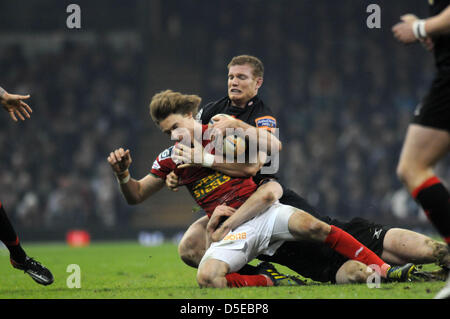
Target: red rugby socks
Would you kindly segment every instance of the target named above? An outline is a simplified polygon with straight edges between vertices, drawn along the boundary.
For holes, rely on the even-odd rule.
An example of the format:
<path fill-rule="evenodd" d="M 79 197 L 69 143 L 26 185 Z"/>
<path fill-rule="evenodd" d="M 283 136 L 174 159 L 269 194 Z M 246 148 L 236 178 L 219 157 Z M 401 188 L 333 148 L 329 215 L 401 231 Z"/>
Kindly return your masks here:
<path fill-rule="evenodd" d="M 237 273 L 230 273 L 225 276 L 225 279 L 226 277 L 228 287 L 234 287 L 241 288 L 239 287 L 261 286 L 273 286 L 273 284 L 271 280 L 267 277 L 263 275 L 241 275 Z"/>
<path fill-rule="evenodd" d="M 425 181 L 418 187 L 412 191 L 411 195 L 422 207 L 426 215 L 430 221 L 438 231 L 448 245 L 450 245 L 450 196 L 448 190 L 435 175 Z"/>
<path fill-rule="evenodd" d="M 379 268 L 383 277 L 385 277 L 386 273 L 390 266 L 387 264 L 373 252 L 361 243 L 348 233 L 336 226 L 331 225 L 331 230 L 326 239 L 325 242 L 327 244 L 333 249 L 342 255 L 350 259 L 358 261 L 363 263 L 369 266 L 372 265 L 377 265 Z"/>

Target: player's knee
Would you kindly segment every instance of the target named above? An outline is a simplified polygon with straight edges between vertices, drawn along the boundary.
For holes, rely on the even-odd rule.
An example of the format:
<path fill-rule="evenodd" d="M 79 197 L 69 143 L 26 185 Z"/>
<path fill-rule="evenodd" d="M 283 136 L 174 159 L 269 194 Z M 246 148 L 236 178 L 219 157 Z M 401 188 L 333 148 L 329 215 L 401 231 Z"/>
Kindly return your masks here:
<path fill-rule="evenodd" d="M 329 233 L 329 226 L 325 223 L 311 216 L 305 224 L 305 229 L 310 239 L 322 241 L 326 238 Z"/>
<path fill-rule="evenodd" d="M 396 174 L 399 180 L 405 185 L 409 188 L 416 187 L 432 172 L 432 168 L 427 165 L 423 163 L 416 163 L 405 161 L 400 161 L 397 166 L 396 170 Z"/>
<path fill-rule="evenodd" d="M 200 288 L 205 288 L 212 287 L 212 288 L 216 287 L 217 278 L 216 277 L 214 273 L 204 268 L 201 268 L 197 273 L 197 282 Z"/>
<path fill-rule="evenodd" d="M 427 245 L 431 246 L 433 256 L 436 261 L 436 263 L 440 265 L 441 266 L 449 267 L 450 265 L 450 247 L 447 245 L 443 243 L 435 241 L 429 238 L 426 242 Z"/>
<path fill-rule="evenodd" d="M 399 162 L 396 169 L 396 174 L 398 178 L 402 183 L 406 184 L 408 179 L 408 167 L 405 163 L 401 162 Z"/>
<path fill-rule="evenodd" d="M 265 203 L 270 205 L 271 204 L 275 202 L 278 198 L 277 198 L 275 193 L 271 191 L 269 191 L 262 197 L 262 201 Z"/>
<path fill-rule="evenodd" d="M 210 286 L 212 282 L 211 277 L 208 273 L 200 269 L 199 270 L 197 273 L 197 277 L 196 278 L 197 282 L 201 289 L 202 288 L 208 287 Z"/>

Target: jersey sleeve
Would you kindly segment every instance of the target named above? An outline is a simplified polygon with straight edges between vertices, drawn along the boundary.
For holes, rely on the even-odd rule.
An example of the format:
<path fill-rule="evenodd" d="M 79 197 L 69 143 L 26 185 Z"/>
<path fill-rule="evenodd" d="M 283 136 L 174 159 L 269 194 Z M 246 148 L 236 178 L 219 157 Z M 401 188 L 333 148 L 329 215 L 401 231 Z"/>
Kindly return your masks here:
<path fill-rule="evenodd" d="M 214 104 L 214 102 L 210 102 L 201 108 L 196 115 L 195 119 L 203 125 L 208 124 L 212 116 L 216 114 L 212 114 L 211 110 Z"/>
<path fill-rule="evenodd" d="M 277 123 L 276 118 L 270 115 L 265 115 L 263 116 L 257 117 L 255 120 L 255 126 L 259 128 L 263 128 L 266 129 L 271 132 L 275 132 L 274 131 L 277 127 Z"/>
<path fill-rule="evenodd" d="M 166 177 L 169 173 L 175 169 L 176 169 L 176 165 L 172 159 L 171 156 L 172 154 L 173 146 L 169 148 L 160 153 L 153 163 L 150 173 L 157 177 L 161 178 L 162 179 L 166 179 Z"/>

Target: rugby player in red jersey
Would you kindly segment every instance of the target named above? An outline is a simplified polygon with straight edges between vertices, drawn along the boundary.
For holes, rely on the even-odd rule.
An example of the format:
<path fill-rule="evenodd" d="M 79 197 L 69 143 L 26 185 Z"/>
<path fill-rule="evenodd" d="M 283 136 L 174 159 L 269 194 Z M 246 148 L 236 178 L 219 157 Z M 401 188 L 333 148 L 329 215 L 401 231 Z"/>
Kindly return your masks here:
<path fill-rule="evenodd" d="M 6 246 L 10 253 L 10 261 L 13 267 L 17 269 L 22 270 L 38 283 L 44 285 L 49 285 L 54 281 L 53 276 L 48 269 L 32 258 L 28 257 L 20 244 L 19 239 L 9 219 L 1 202 L 0 203 L 0 239 Z M 32 110 L 28 104 L 23 101 L 29 99 L 29 95 L 24 96 L 15 94 L 10 94 L 0 87 L 0 103 L 4 109 L 8 112 L 12 120 L 16 122 L 18 121 L 17 117 L 23 121 L 27 118 L 30 118 L 30 114 Z"/>
<path fill-rule="evenodd" d="M 374 253 L 346 232 L 335 226 L 331 226 L 315 218 L 306 212 L 287 205 L 280 204 L 278 200 L 282 195 L 282 189 L 276 181 L 269 181 L 266 187 L 258 187 L 251 178 L 233 177 L 206 167 L 194 166 L 179 169 L 172 156 L 177 147 L 173 147 L 161 153 L 155 161 L 150 174 L 139 180 L 132 179 L 128 169 L 131 163 L 130 151 L 120 148 L 110 153 L 108 160 L 118 179 L 122 193 L 129 204 L 138 204 L 164 187 L 166 176 L 173 170 L 178 170 L 179 183 L 186 186 L 196 201 L 214 221 L 213 230 L 218 223 L 215 215 L 217 206 L 225 206 L 231 208 L 231 220 L 235 215 L 242 224 L 228 225 L 226 230 L 217 236 L 207 250 L 200 263 L 197 276 L 197 281 L 201 287 L 221 287 L 264 286 L 276 284 L 273 279 L 267 280 L 264 275 L 242 275 L 237 273 L 245 264 L 261 254 L 271 255 L 286 241 L 299 241 L 308 240 L 325 243 L 334 250 L 350 259 L 360 262 L 368 276 L 373 272 L 368 266 L 373 266 L 385 279 L 406 280 L 416 272 L 414 265 L 408 264 L 402 267 L 391 267 Z M 193 117 L 201 101 L 200 97 L 193 95 L 185 95 L 167 90 L 154 96 L 150 104 L 150 113 L 153 120 L 161 130 L 182 143 L 189 141 L 188 146 L 201 144 L 206 150 L 210 141 L 202 138 L 209 127 L 196 122 Z M 201 152 L 201 164 L 212 163 L 216 155 L 206 152 Z"/>
<path fill-rule="evenodd" d="M 229 128 L 242 129 L 246 130 L 253 127 L 265 143 L 268 149 L 281 150 L 281 142 L 276 138 L 277 120 L 271 109 L 258 97 L 258 91 L 262 86 L 264 74 L 264 65 L 256 56 L 240 55 L 232 58 L 228 65 L 228 95 L 220 100 L 206 104 L 194 117 L 203 124 L 207 124 L 214 120 L 212 126 L 222 132 Z M 399 228 L 393 228 L 356 217 L 346 223 L 320 214 L 303 198 L 283 185 L 283 196 L 279 199 L 280 203 L 296 207 L 307 212 L 328 224 L 337 226 L 345 230 L 383 259 L 391 263 L 402 264 L 409 262 L 420 263 L 438 263 L 445 268 L 449 266 L 448 257 L 449 253 L 443 245 L 419 233 Z M 286 241 L 273 256 L 262 255 L 257 258 L 265 262 L 257 266 L 245 265 L 239 272 L 243 274 L 253 274 L 258 272 L 262 266 L 276 272 L 275 267 L 270 262 L 281 264 L 308 278 L 317 281 L 339 283 L 359 282 L 361 266 L 342 256 L 327 246 L 320 243 Z M 205 240 L 208 218 L 205 216 L 198 219 L 188 228 L 178 246 L 178 251 L 181 258 L 187 265 L 197 268 L 206 250 Z M 211 168 L 236 176 L 251 176 L 258 185 L 265 181 L 277 178 L 276 174 L 269 174 L 260 170 L 262 165 L 248 165 L 240 163 L 226 163 L 218 161 L 212 163 Z M 178 184 L 178 176 L 172 171 L 166 178 L 166 184 L 169 189 L 176 191 Z M 183 153 L 190 154 L 190 150 L 182 146 L 178 158 L 184 161 L 190 161 Z M 226 114 L 231 116 L 224 117 L 216 114 Z M 228 221 L 221 226 L 227 225 Z"/>

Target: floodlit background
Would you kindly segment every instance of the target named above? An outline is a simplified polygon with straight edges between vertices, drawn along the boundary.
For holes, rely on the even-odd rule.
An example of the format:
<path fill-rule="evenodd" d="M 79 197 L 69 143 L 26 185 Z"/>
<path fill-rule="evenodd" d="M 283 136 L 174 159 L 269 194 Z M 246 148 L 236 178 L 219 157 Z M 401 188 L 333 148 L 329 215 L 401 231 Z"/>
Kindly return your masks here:
<path fill-rule="evenodd" d="M 412 12 L 421 17 L 427 16 L 427 2 L 423 0 L 371 1 L 347 0 L 271 0 L 223 0 L 35 1 L 16 0 L 0 2 L 0 86 L 13 93 L 31 94 L 32 119 L 16 125 L 4 112 L 0 118 L 0 197 L 22 240 L 62 240 L 69 229 L 87 229 L 94 239 L 118 239 L 143 237 L 146 233 L 160 231 L 163 236 L 178 235 L 200 216 L 192 211 L 194 203 L 186 190 L 174 194 L 165 189 L 142 205 L 129 207 L 122 197 L 106 159 L 110 151 L 121 146 L 130 148 L 133 160 L 131 171 L 133 177 L 140 178 L 147 174 L 156 156 L 172 143 L 152 123 L 148 113 L 148 104 L 153 94 L 167 88 L 202 96 L 204 103 L 226 96 L 227 64 L 234 55 L 251 54 L 261 58 L 266 67 L 265 80 L 260 95 L 277 116 L 283 147 L 279 174 L 284 185 L 293 189 L 318 208 L 321 213 L 346 220 L 358 216 L 378 222 L 397 225 L 427 232 L 433 230 L 395 176 L 395 170 L 406 128 L 415 107 L 428 88 L 434 72 L 432 56 L 419 45 L 404 47 L 393 39 L 391 28 L 403 13 Z M 381 6 L 381 29 L 368 29 L 366 6 L 372 2 Z M 68 29 L 66 8 L 71 2 L 81 6 L 81 29 Z M 437 170 L 444 181 L 450 181 L 450 167 L 444 162 Z"/>

